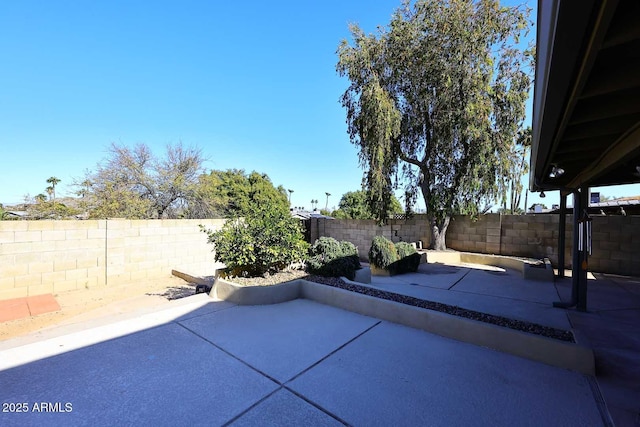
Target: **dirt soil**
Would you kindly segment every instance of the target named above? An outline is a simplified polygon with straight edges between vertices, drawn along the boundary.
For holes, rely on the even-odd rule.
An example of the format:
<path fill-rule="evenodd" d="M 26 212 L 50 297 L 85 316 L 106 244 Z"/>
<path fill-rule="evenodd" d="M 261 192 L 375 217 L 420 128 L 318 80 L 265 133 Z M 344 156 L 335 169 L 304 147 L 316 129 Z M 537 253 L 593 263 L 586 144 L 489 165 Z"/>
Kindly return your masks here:
<path fill-rule="evenodd" d="M 60 306 L 60 311 L 0 323 L 0 341 L 6 340 L 58 325 L 78 323 L 101 317 L 134 311 L 142 308 L 156 306 L 164 304 L 171 300 L 195 294 L 195 286 L 181 279 L 171 276 L 159 279 L 145 281 L 132 285 L 108 287 L 104 286 L 58 293 L 54 295 Z"/>

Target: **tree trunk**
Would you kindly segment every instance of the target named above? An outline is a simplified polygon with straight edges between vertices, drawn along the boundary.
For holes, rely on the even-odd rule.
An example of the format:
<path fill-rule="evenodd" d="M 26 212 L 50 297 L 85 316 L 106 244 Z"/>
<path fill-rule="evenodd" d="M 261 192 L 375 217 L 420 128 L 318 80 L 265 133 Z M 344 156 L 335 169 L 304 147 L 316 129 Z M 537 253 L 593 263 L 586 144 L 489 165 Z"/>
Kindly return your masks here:
<path fill-rule="evenodd" d="M 446 232 L 450 221 L 450 217 L 446 216 L 442 222 L 438 222 L 435 218 L 430 218 L 431 228 L 431 243 L 429 248 L 435 250 L 446 250 Z"/>
<path fill-rule="evenodd" d="M 437 250 L 446 250 L 446 233 L 450 220 L 450 215 L 445 215 L 442 219 L 438 220 L 437 216 L 432 216 L 429 213 L 429 208 L 427 208 L 428 218 L 431 229 L 431 241 L 428 249 Z M 428 180 L 430 173 L 424 162 L 420 168 L 423 175 L 423 178 L 420 183 L 420 187 L 426 206 L 430 206 L 428 202 L 431 198 L 431 193 Z"/>

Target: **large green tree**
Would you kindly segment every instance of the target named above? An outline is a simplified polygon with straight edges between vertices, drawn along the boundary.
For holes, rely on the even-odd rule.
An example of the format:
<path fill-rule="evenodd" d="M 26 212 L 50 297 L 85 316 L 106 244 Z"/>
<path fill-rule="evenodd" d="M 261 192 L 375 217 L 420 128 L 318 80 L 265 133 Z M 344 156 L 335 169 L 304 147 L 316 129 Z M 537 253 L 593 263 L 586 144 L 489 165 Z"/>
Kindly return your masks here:
<path fill-rule="evenodd" d="M 283 186 L 275 187 L 267 174 L 254 171 L 247 174 L 244 170 L 230 169 L 228 170 L 214 170 L 207 174 L 200 176 L 200 196 L 203 200 L 207 200 L 210 208 L 217 216 L 230 217 L 243 216 L 253 210 L 255 205 L 271 203 L 288 211 L 289 205 L 287 193 Z"/>
<path fill-rule="evenodd" d="M 368 201 L 368 193 L 362 189 L 357 191 L 351 191 L 344 194 L 342 196 L 339 203 L 339 209 L 331 213 L 334 218 L 343 219 L 375 219 L 375 214 L 371 210 Z M 391 200 L 389 206 L 389 210 L 387 213 L 387 217 L 392 214 L 396 214 L 404 212 L 402 206 L 395 196 L 391 194 Z"/>
<path fill-rule="evenodd" d="M 363 185 L 372 195 L 369 205 L 379 218 L 384 218 L 394 189 L 394 179 L 400 175 L 408 196 L 415 198 L 419 191 L 424 198 L 432 233 L 431 248 L 446 249 L 445 236 L 451 215 L 458 213 L 476 214 L 479 204 L 495 200 L 507 190 L 507 180 L 513 159 L 515 140 L 525 117 L 525 103 L 530 89 L 531 49 L 518 49 L 519 38 L 529 29 L 528 10 L 516 7 L 503 7 L 495 0 L 417 0 L 413 6 L 407 0 L 394 14 L 389 26 L 372 35 L 367 35 L 356 25 L 351 26 L 352 44 L 345 40 L 339 46 L 337 72 L 349 79 L 350 85 L 341 98 L 347 113 L 348 130 L 352 142 L 359 147 L 359 160 L 364 169 Z"/>
<path fill-rule="evenodd" d="M 527 159 L 530 151 L 532 134 L 530 126 L 518 133 L 515 148 L 512 153 L 512 160 L 507 181 L 509 188 L 509 207 L 507 207 L 507 194 L 503 194 L 503 202 L 502 213 L 519 214 L 524 213 L 524 209 L 520 207 L 522 193 L 523 187 L 522 182 L 522 178 L 529 170 Z"/>

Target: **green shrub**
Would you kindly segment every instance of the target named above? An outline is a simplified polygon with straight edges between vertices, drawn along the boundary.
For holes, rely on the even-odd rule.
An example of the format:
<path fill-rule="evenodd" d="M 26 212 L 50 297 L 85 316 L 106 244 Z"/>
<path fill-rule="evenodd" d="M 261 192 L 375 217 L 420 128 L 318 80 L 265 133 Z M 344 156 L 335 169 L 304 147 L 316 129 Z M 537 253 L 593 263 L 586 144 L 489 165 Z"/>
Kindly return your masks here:
<path fill-rule="evenodd" d="M 309 252 L 312 257 L 317 255 L 321 255 L 325 257 L 329 260 L 342 256 L 342 247 L 340 242 L 335 239 L 331 237 L 319 237 L 311 247 Z"/>
<path fill-rule="evenodd" d="M 348 241 L 341 241 L 340 244 L 343 254 L 347 255 L 356 255 L 358 254 L 357 247 L 352 243 Z"/>
<path fill-rule="evenodd" d="M 335 239 L 330 237 L 321 237 L 314 243 L 309 252 L 310 256 L 307 262 L 307 268 L 310 273 L 330 277 L 337 277 L 344 276 L 351 280 L 355 279 L 355 271 L 360 268 L 360 264 L 357 249 L 352 243 L 347 241 L 339 242 Z"/>
<path fill-rule="evenodd" d="M 410 272 L 414 272 L 418 269 L 420 262 L 420 254 L 418 254 L 415 248 L 410 243 L 404 242 L 399 242 L 395 244 L 398 255 L 398 260 L 395 264 L 395 272 L 399 274 Z"/>
<path fill-rule="evenodd" d="M 388 269 L 398 260 L 398 254 L 394 243 L 382 236 L 374 236 L 371 247 L 369 251 L 369 262 L 377 268 Z"/>
<path fill-rule="evenodd" d="M 362 268 L 360 264 L 359 254 L 356 246 L 352 243 L 348 241 L 340 241 L 343 256 L 347 258 L 353 265 L 355 270 Z"/>
<path fill-rule="evenodd" d="M 382 236 L 376 236 L 373 240 L 371 248 L 369 252 L 369 260 L 372 265 L 378 268 L 387 270 L 391 274 L 400 274 L 417 271 L 420 261 L 420 255 L 410 243 L 404 242 L 399 242 L 394 245 L 394 243 Z"/>
<path fill-rule="evenodd" d="M 406 242 L 399 242 L 395 244 L 395 245 L 398 255 L 400 259 L 408 256 L 414 253 L 416 253 L 416 250 L 410 243 Z"/>
<path fill-rule="evenodd" d="M 299 221 L 291 217 L 288 210 L 277 204 L 266 201 L 259 203 L 253 203 L 243 218 L 229 219 L 219 231 L 208 230 L 201 226 L 202 230 L 208 234 L 208 242 L 214 245 L 214 257 L 216 261 L 223 262 L 232 276 L 248 277 L 274 273 L 296 262 L 302 261 L 305 257 L 309 246 L 304 237 Z"/>

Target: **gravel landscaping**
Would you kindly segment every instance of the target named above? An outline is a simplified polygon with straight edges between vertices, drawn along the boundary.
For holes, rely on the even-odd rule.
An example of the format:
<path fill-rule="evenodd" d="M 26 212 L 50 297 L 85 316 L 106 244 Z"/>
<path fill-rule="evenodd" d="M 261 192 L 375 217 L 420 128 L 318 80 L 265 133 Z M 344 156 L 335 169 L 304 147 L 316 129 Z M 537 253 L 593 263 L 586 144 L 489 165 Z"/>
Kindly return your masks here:
<path fill-rule="evenodd" d="M 362 294 L 423 308 L 446 313 L 452 315 L 492 324 L 563 341 L 570 342 L 575 342 L 573 335 L 570 331 L 549 327 L 529 322 L 511 319 L 500 316 L 483 313 L 446 304 L 430 301 L 364 286 L 347 283 L 341 279 L 337 278 L 314 276 L 310 276 L 305 278 L 308 280 Z"/>

